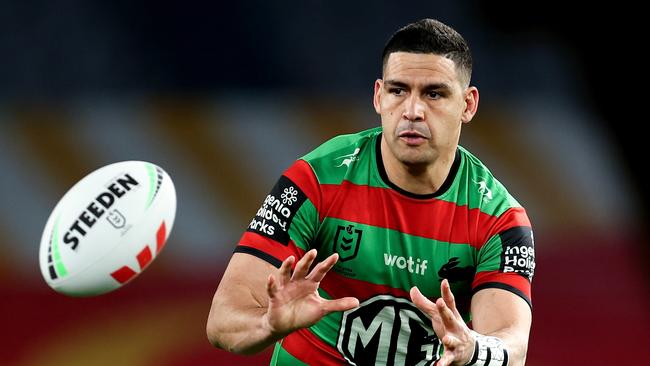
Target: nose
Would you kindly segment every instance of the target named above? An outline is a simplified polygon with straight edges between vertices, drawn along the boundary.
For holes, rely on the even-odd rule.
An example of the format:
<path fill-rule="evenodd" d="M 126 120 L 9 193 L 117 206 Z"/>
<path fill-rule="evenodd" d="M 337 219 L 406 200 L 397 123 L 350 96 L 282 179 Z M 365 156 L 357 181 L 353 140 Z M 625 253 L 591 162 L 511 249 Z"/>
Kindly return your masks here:
<path fill-rule="evenodd" d="M 419 97 L 415 95 L 411 95 L 405 102 L 405 106 L 403 114 L 403 118 L 407 120 L 415 122 L 418 121 L 423 121 L 425 116 L 425 108 L 424 103 Z"/>

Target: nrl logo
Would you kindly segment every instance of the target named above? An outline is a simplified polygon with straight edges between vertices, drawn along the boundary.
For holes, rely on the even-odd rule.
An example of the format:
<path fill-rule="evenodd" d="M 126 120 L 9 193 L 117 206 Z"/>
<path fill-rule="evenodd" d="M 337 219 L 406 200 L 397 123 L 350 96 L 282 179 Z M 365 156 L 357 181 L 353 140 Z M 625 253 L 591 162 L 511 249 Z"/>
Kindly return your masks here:
<path fill-rule="evenodd" d="M 334 238 L 333 251 L 339 253 L 339 261 L 344 262 L 353 259 L 357 256 L 358 253 L 362 235 L 362 230 L 358 229 L 355 229 L 353 225 L 342 226 L 344 225 L 338 225 Z"/>

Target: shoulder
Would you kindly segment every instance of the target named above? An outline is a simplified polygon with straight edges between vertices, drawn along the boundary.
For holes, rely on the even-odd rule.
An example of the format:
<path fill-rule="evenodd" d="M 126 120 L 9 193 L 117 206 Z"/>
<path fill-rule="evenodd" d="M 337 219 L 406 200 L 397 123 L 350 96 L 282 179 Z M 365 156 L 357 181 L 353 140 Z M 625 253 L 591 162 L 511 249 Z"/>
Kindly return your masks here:
<path fill-rule="evenodd" d="M 522 206 L 507 189 L 493 174 L 485 164 L 469 151 L 461 146 L 458 149 L 463 158 L 462 173 L 464 177 L 463 181 L 467 187 L 467 196 L 469 208 L 479 208 L 480 211 L 491 216 L 500 216 L 511 208 L 522 208 Z"/>
<path fill-rule="evenodd" d="M 465 149 L 459 146 L 460 151 L 464 159 L 463 173 L 467 191 L 467 205 L 470 210 L 475 210 L 477 220 L 475 237 L 477 248 L 482 248 L 488 240 L 498 234 L 501 244 L 508 246 L 513 243 L 526 242 L 530 241 L 532 247 L 532 225 L 526 211 L 518 201 L 510 194 L 506 188 L 481 161 Z"/>
<path fill-rule="evenodd" d="M 381 126 L 371 129 L 352 134 L 339 135 L 327 141 L 309 153 L 299 159 L 306 162 L 311 167 L 320 184 L 336 184 L 342 181 L 352 166 L 358 166 L 360 161 L 370 160 L 374 146 L 373 142 L 377 136 L 381 133 Z"/>

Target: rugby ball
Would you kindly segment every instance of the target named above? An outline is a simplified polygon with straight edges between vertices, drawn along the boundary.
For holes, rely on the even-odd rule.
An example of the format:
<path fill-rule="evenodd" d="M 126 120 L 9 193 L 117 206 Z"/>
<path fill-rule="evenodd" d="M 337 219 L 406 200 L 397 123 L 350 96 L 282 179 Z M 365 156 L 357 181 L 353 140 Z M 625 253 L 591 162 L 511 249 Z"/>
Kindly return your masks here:
<path fill-rule="evenodd" d="M 119 288 L 142 272 L 160 252 L 170 234 L 174 222 L 176 209 L 176 196 L 174 184 L 168 174 L 161 168 L 151 163 L 142 161 L 124 161 L 105 166 L 94 171 L 79 181 L 60 199 L 48 219 L 43 232 L 40 244 L 39 259 L 41 272 L 48 285 L 57 292 L 72 296 L 89 296 L 103 294 Z"/>

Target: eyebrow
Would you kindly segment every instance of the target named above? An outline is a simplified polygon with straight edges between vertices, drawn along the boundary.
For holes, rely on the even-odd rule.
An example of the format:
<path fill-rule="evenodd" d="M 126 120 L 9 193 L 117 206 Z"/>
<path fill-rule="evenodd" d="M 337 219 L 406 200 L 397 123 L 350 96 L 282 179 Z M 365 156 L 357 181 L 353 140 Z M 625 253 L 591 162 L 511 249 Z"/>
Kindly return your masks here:
<path fill-rule="evenodd" d="M 451 90 L 451 88 L 448 84 L 444 83 L 433 83 L 431 84 L 426 84 L 422 89 L 426 91 L 437 90 Z M 396 80 L 392 79 L 384 80 L 384 84 L 389 85 L 387 86 L 406 88 L 410 88 L 409 85 L 401 81 Z"/>

